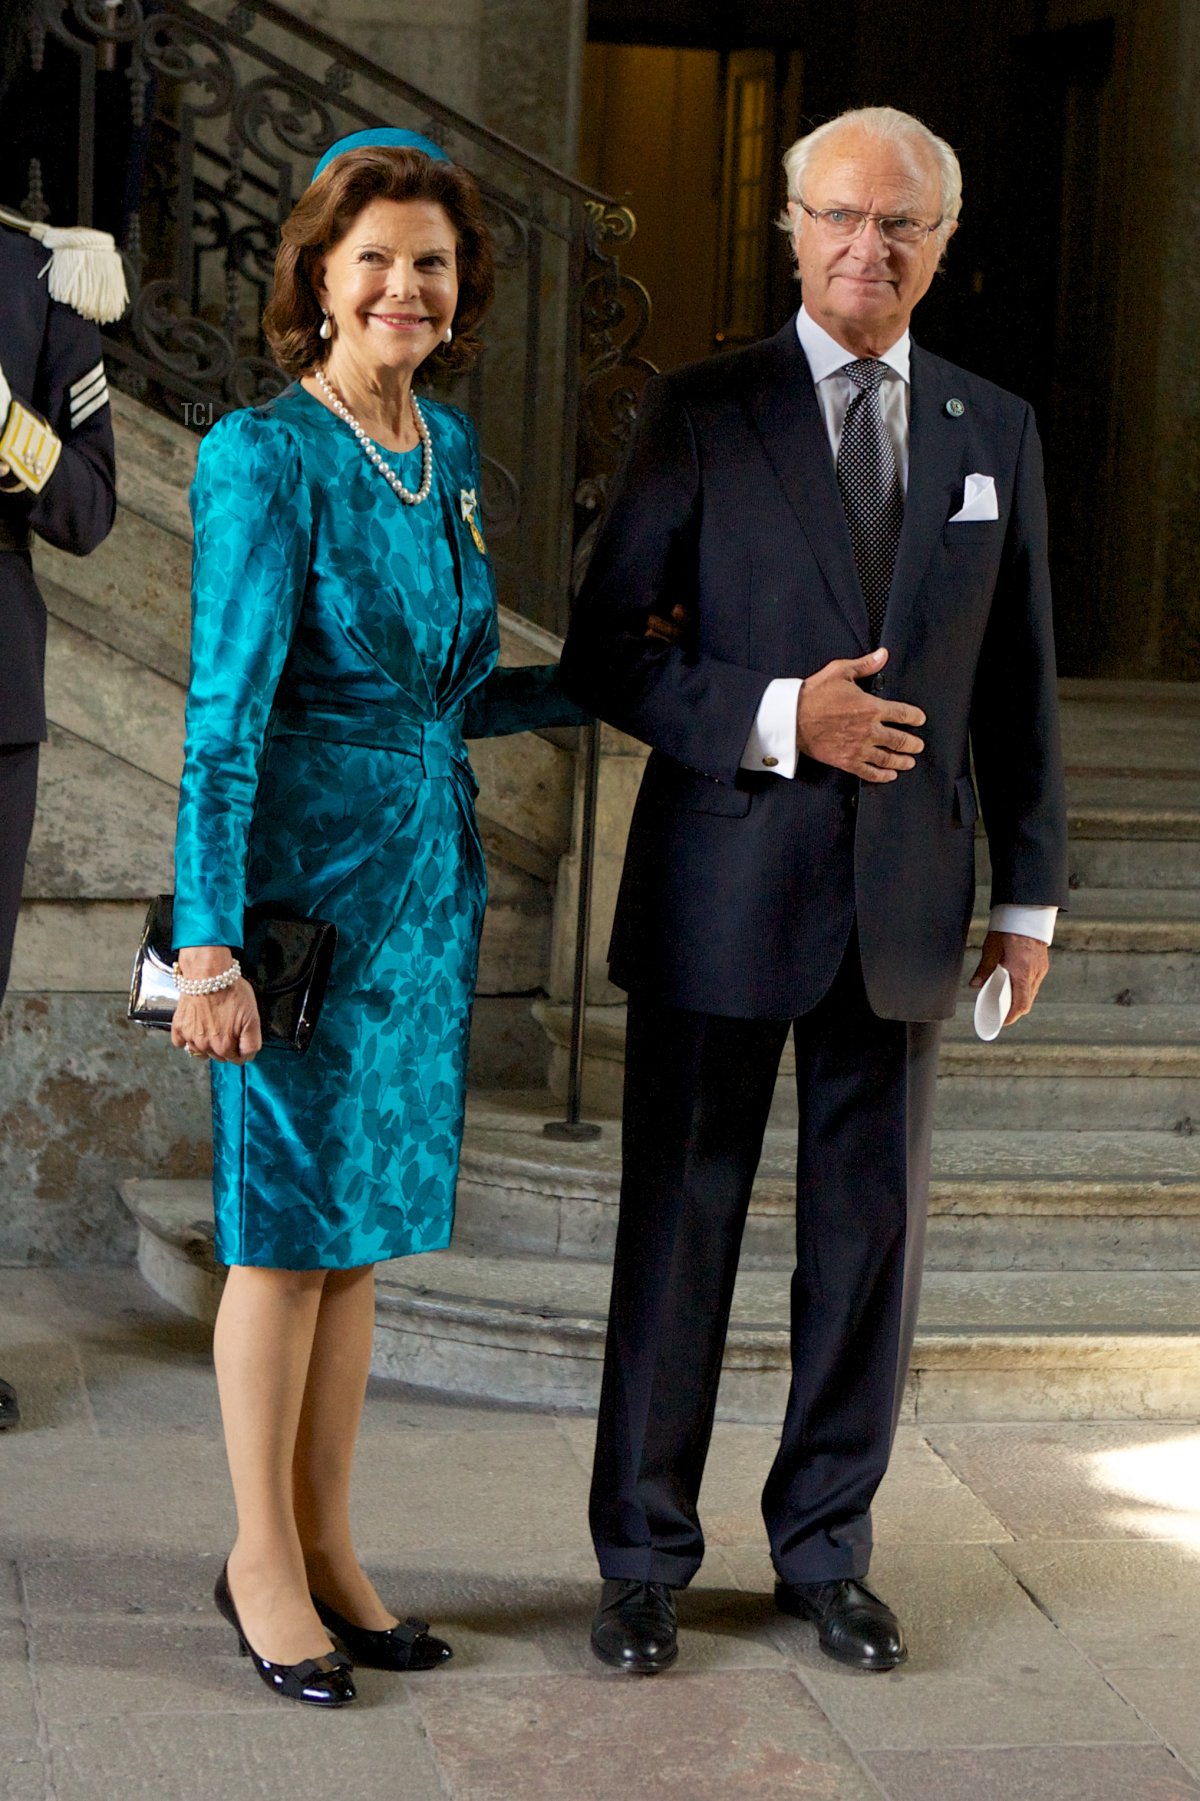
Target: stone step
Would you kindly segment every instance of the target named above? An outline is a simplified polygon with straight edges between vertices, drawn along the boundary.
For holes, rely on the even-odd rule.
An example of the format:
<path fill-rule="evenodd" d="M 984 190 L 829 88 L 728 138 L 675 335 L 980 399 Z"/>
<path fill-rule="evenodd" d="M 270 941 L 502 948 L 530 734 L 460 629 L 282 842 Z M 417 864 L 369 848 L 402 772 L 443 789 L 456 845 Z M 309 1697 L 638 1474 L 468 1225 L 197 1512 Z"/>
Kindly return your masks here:
<path fill-rule="evenodd" d="M 190 643 L 190 540 L 131 509 L 119 507 L 113 529 L 104 543 L 86 557 L 76 558 L 37 539 L 33 554 L 34 570 L 40 584 L 44 581 L 87 603 L 106 641 L 109 628 L 101 622 L 113 620 L 113 641 L 125 646 L 133 635 L 145 634 L 151 642 L 167 644 L 176 657 L 186 659 Z M 118 465 L 123 450 L 118 436 Z"/>
<path fill-rule="evenodd" d="M 1065 757 L 1070 770 L 1143 772 L 1161 769 L 1200 773 L 1200 683 L 1065 678 L 1059 684 Z"/>
<path fill-rule="evenodd" d="M 1143 805 L 1082 807 L 1074 800 L 1073 789 L 1069 799 L 1068 867 L 1071 890 L 1082 898 L 1097 890 L 1124 888 L 1143 889 L 1188 889 L 1200 885 L 1200 808 L 1184 809 L 1149 804 L 1158 797 L 1152 790 L 1141 795 Z M 976 884 L 981 901 L 986 901 L 991 889 L 990 859 L 986 839 L 981 828 L 976 841 Z M 1193 784 L 1200 793 L 1200 776 Z M 1073 898 L 1072 911 L 1081 903 Z"/>
<path fill-rule="evenodd" d="M 1192 1006 L 1082 1005 L 1047 999 L 993 1044 L 982 1044 L 974 1034 L 971 1002 L 964 1003 L 948 1027 L 941 1058 L 936 1119 L 940 1127 L 965 1129 L 1127 1130 L 1134 1132 L 1187 1134 L 1200 1120 L 1200 1012 Z M 783 1104 L 792 1105 L 791 1089 L 784 1089 Z"/>
<path fill-rule="evenodd" d="M 21 903 L 8 992 L 14 996 L 45 998 L 63 994 L 91 994 L 117 1001 L 128 994 L 134 960 L 148 909 L 149 897 L 119 900 L 28 900 Z"/>
<path fill-rule="evenodd" d="M 1067 769 L 1067 823 L 1091 821 L 1093 833 L 1097 822 L 1107 817 L 1113 822 L 1176 822 L 1167 835 L 1187 832 L 1189 822 L 1195 820 L 1198 808 L 1197 789 L 1200 773 L 1196 768 L 1158 767 L 1151 769 L 1115 764 L 1111 767 L 1076 767 Z M 1188 722 L 1188 730 L 1200 730 L 1200 723 Z M 1135 824 L 1135 830 L 1144 833 L 1148 824 Z"/>
<path fill-rule="evenodd" d="M 1188 923 L 1162 922 L 1159 931 L 1121 922 L 1098 922 L 1092 945 L 1076 947 L 1067 934 L 1064 921 L 1063 940 L 1056 939 L 1052 957 L 1051 992 L 1057 1001 L 1096 1005 L 1195 1006 L 1200 1002 L 1200 956 L 1194 931 Z M 972 950 L 963 980 L 975 968 L 975 955 Z"/>
<path fill-rule="evenodd" d="M 1200 834 L 1172 837 L 1159 830 L 1152 835 L 1139 837 L 1098 832 L 1093 840 L 1075 834 L 1069 842 L 1069 876 L 1073 894 L 1097 888 L 1132 887 L 1182 888 L 1195 887 L 1200 859 Z M 985 896 L 990 892 L 990 877 L 985 867 L 978 880 L 979 892 Z"/>
<path fill-rule="evenodd" d="M 907 1398 L 908 1414 L 924 1420 L 1142 1417 L 1193 1418 L 1200 1367 L 1200 1275 L 1131 1273 L 1097 1276 L 1031 1273 L 935 1274 L 927 1275 Z M 375 1368 L 393 1377 L 438 1389 L 553 1406 L 595 1407 L 610 1278 L 604 1265 L 476 1257 L 450 1252 L 388 1265 L 380 1271 Z M 737 1284 L 718 1409 L 721 1418 L 775 1423 L 781 1418 L 788 1377 L 788 1278 L 786 1272 L 744 1269 Z"/>
<path fill-rule="evenodd" d="M 1070 909 L 1059 914 L 1056 924 L 1047 1002 L 1102 1005 L 1123 997 L 1122 1004 L 1179 1005 L 1200 1002 L 1200 886 L 1155 889 L 1145 888 L 1081 889 L 1072 894 Z M 982 909 L 971 922 L 964 968 L 964 981 L 973 971 L 988 922 Z"/>
<path fill-rule="evenodd" d="M 1055 949 L 1200 948 L 1200 868 L 1190 886 L 1164 889 L 1122 887 L 1081 889 L 1072 895 L 1069 907 L 1059 912 L 1054 939 Z M 987 925 L 985 909 L 979 908 L 970 930 L 973 938 Z"/>
<path fill-rule="evenodd" d="M 972 1000 L 964 999 L 948 1028 L 941 1059 L 936 1121 L 943 1128 L 1127 1129 L 1140 1132 L 1187 1132 L 1200 1123 L 1200 1014 L 1193 1006 L 1086 1006 L 1041 999 L 1032 1014 L 986 1046 L 975 1037 L 971 1022 Z M 588 1008 L 583 1092 L 587 1106 L 615 1116 L 620 1111 L 624 1052 L 625 1008 L 619 1005 Z M 570 1028 L 569 1007 L 538 1001 L 532 1009 L 552 1045 L 551 1087 L 563 1093 Z M 780 1127 L 795 1118 L 794 1059 L 790 1039 L 782 1057 L 772 1119 Z"/>
<path fill-rule="evenodd" d="M 1019 1272 L 928 1274 L 906 1400 L 907 1415 L 923 1421 L 1030 1419 L 1192 1418 L 1200 1376 L 1200 1273 L 1122 1272 L 1116 1274 Z M 608 1266 L 594 1261 L 486 1256 L 451 1251 L 384 1264 L 378 1273 L 374 1372 L 441 1392 L 549 1407 L 592 1409 L 597 1399 L 609 1281 Z M 139 1268 L 157 1293 L 196 1317 L 212 1318 L 221 1275 L 212 1264 L 207 1184 L 128 1182 L 121 1191 L 139 1227 Z M 788 1382 L 787 1272 L 746 1268 L 739 1274 L 718 1409 L 721 1418 L 777 1424 Z"/>
<path fill-rule="evenodd" d="M 48 624 L 46 662 L 46 701 L 49 717 L 63 730 L 177 790 L 183 761 L 184 715 L 184 687 L 96 634 L 106 629 L 106 622 L 89 613 L 90 631 L 80 624 L 78 611 L 72 620 L 52 611 Z M 60 589 L 53 598 L 61 603 Z"/>
<path fill-rule="evenodd" d="M 194 474 L 199 439 L 195 432 L 173 422 L 113 387 L 109 391 L 119 449 L 117 472 L 119 506 L 156 524 L 189 544 L 193 534 L 187 494 Z"/>
<path fill-rule="evenodd" d="M 1153 1132 L 992 1131 L 935 1133 L 926 1264 L 933 1270 L 1200 1268 L 1200 1138 Z M 619 1125 L 606 1121 L 598 1139 L 586 1142 L 547 1140 L 540 1127 L 553 1106 L 535 1096 L 473 1096 L 462 1158 L 454 1241 L 456 1249 L 493 1254 L 607 1260 L 614 1246 L 621 1163 Z M 795 1134 L 791 1129 L 768 1129 L 741 1253 L 748 1266 L 791 1267 L 795 1240 Z"/>
<path fill-rule="evenodd" d="M 112 901 L 143 897 L 173 886 L 173 845 L 178 796 L 177 787 L 52 721 L 41 761 L 38 810 L 25 874 L 24 893 L 27 900 Z"/>

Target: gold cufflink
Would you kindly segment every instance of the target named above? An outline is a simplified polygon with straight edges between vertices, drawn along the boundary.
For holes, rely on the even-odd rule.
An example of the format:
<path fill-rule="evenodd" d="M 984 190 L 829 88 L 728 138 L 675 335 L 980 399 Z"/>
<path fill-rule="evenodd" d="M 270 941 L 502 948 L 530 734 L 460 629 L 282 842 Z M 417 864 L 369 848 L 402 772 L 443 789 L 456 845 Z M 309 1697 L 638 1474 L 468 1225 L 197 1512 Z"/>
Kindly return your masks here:
<path fill-rule="evenodd" d="M 779 759 L 772 756 L 764 756 L 762 762 L 764 767 L 773 768 L 778 766 Z"/>

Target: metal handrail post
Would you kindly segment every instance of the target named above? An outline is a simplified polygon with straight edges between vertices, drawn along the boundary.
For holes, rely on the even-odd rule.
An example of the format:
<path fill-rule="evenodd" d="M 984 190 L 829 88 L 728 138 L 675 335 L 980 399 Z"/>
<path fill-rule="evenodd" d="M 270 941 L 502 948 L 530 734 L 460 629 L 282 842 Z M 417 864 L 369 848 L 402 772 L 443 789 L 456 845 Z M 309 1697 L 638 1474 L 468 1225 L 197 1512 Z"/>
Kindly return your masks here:
<path fill-rule="evenodd" d="M 591 910 L 598 801 L 601 735 L 601 724 L 597 719 L 583 729 L 584 772 L 582 817 L 579 856 L 575 954 L 566 1118 L 544 1123 L 543 1134 L 552 1139 L 581 1141 L 599 1137 L 601 1126 L 581 1119 L 585 1045 L 587 988 L 590 942 Z"/>

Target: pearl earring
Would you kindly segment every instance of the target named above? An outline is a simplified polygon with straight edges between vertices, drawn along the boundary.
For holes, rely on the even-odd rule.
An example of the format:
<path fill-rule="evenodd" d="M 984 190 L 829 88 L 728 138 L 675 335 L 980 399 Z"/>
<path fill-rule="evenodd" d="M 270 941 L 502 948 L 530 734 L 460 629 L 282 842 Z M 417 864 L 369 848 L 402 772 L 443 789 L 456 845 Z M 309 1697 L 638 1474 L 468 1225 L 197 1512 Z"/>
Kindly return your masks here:
<path fill-rule="evenodd" d="M 332 338 L 333 330 L 330 313 L 322 308 L 323 312 L 322 324 L 319 329 L 319 337 L 327 341 Z"/>
<path fill-rule="evenodd" d="M 448 325 L 444 333 L 444 340 L 448 345 L 452 340 L 453 336 L 452 327 Z"/>

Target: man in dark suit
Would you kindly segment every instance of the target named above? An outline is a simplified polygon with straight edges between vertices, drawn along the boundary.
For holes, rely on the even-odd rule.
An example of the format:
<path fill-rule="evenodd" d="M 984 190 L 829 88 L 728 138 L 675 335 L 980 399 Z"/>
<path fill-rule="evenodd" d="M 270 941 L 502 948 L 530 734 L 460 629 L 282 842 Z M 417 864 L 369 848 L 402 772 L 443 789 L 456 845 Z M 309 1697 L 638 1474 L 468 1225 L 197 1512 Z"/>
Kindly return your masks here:
<path fill-rule="evenodd" d="M 1013 982 L 1009 1024 L 1030 1008 L 1046 969 L 1055 908 L 1065 897 L 1065 831 L 1040 447 L 1027 404 L 911 344 L 908 325 L 956 226 L 962 183 L 952 150 L 916 120 L 887 108 L 843 114 L 788 151 L 789 219 L 804 304 L 774 339 L 652 381 L 571 625 L 561 669 L 574 698 L 653 747 L 632 821 L 610 955 L 613 980 L 628 990 L 622 1198 L 590 1513 L 604 1585 L 591 1643 L 604 1662 L 647 1674 L 677 1655 L 674 1591 L 693 1577 L 704 1551 L 697 1507 L 743 1226 L 783 1044 L 794 1033 L 799 1106 L 798 1261 L 792 1285 L 792 1381 L 780 1445 L 762 1500 L 782 1609 L 815 1622 L 826 1653 L 864 1670 L 892 1669 L 906 1654 L 896 1615 L 866 1587 L 872 1497 L 886 1469 L 916 1319 L 939 1025 L 954 1009 L 974 891 L 975 768 L 993 864 L 993 911 L 975 986 L 1003 963 Z"/>
<path fill-rule="evenodd" d="M 43 676 L 47 612 L 32 574 L 31 549 L 34 536 L 77 555 L 85 555 L 106 538 L 116 513 L 114 446 L 97 315 L 116 316 L 104 302 L 88 316 L 50 294 L 56 256 L 68 256 L 74 293 L 85 308 L 92 294 L 107 296 L 125 286 L 112 240 L 90 233 L 55 251 L 53 232 L 45 244 L 0 223 L 0 993 L 2 1003 L 8 979 L 26 856 L 34 818 L 39 747 L 46 734 Z M 10 1384 L 0 1380 L 0 1429 L 19 1423 L 18 1404 Z"/>

